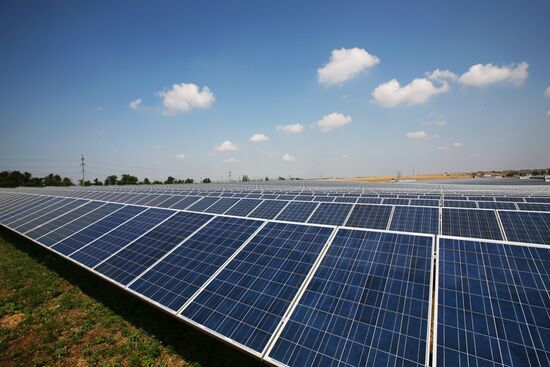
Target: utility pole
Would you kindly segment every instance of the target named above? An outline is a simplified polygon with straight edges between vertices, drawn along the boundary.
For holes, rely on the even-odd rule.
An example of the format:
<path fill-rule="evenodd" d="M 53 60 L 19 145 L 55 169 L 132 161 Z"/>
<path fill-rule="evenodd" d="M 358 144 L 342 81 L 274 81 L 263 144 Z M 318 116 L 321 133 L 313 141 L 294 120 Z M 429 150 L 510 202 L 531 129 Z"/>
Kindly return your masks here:
<path fill-rule="evenodd" d="M 84 186 L 85 178 L 85 165 L 84 156 L 82 153 L 81 158 L 81 165 L 80 163 L 82 175 L 81 186 Z"/>
<path fill-rule="evenodd" d="M 228 174 L 229 182 L 233 181 L 232 180 L 232 174 L 230 169 Z"/>

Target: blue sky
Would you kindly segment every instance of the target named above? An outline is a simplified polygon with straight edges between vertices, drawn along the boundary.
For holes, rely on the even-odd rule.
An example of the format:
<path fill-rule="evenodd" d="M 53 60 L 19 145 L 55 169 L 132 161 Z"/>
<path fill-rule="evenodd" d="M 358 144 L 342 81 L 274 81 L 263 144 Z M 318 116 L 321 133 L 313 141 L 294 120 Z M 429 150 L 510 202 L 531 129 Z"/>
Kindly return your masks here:
<path fill-rule="evenodd" d="M 90 178 L 128 172 L 142 177 L 161 178 L 168 176 L 226 178 L 230 169 L 235 176 L 357 176 L 395 174 L 397 170 L 427 172 L 550 166 L 550 91 L 544 96 L 550 84 L 550 2 L 544 1 L 389 1 L 381 2 L 201 1 L 174 2 L 158 1 L 31 2 L 3 1 L 0 5 L 0 169 L 28 169 L 39 175 L 54 171 L 78 178 L 80 153 L 85 153 Z M 285 133 L 276 126 L 301 124 L 301 132 Z M 250 142 L 253 134 L 264 134 L 268 141 Z"/>

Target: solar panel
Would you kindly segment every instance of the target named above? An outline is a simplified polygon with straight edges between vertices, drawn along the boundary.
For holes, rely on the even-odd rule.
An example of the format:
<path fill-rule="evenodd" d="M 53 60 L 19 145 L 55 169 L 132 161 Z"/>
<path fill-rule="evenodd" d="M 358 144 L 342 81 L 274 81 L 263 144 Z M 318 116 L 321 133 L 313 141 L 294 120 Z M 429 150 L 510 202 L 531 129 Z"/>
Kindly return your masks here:
<path fill-rule="evenodd" d="M 169 195 L 169 198 L 161 202 L 156 205 L 158 207 L 165 208 L 169 208 L 177 203 L 183 199 L 187 198 L 185 196 L 177 195 Z"/>
<path fill-rule="evenodd" d="M 353 205 L 351 204 L 324 203 L 323 203 L 321 203 L 317 208 L 308 221 L 308 223 L 322 224 L 333 225 L 342 225 L 345 221 Z"/>
<path fill-rule="evenodd" d="M 142 273 L 168 252 L 178 245 L 189 236 L 212 218 L 210 215 L 184 212 L 179 212 L 170 218 L 95 267 L 94 269 L 106 276 L 117 282 L 125 285 Z"/>
<path fill-rule="evenodd" d="M 550 212 L 550 204 L 540 203 L 519 203 L 517 204 L 520 210 L 533 211 L 543 211 Z M 508 208 L 511 209 L 515 209 L 513 208 Z"/>
<path fill-rule="evenodd" d="M 479 208 L 490 209 L 505 209 L 516 210 L 516 207 L 514 203 L 510 202 L 506 202 L 488 201 L 479 201 L 478 204 Z"/>
<path fill-rule="evenodd" d="M 357 199 L 356 197 L 336 197 L 334 200 L 334 202 L 343 203 L 354 203 L 358 200 Z"/>
<path fill-rule="evenodd" d="M 278 220 L 290 221 L 299 222 L 304 222 L 308 219 L 311 214 L 319 204 L 312 202 L 290 202 L 288 206 L 275 218 Z"/>
<path fill-rule="evenodd" d="M 526 197 L 525 200 L 526 202 L 539 203 L 549 203 L 550 205 L 550 197 Z"/>
<path fill-rule="evenodd" d="M 440 200 L 428 199 L 411 199 L 410 204 L 412 206 L 422 206 L 439 207 Z"/>
<path fill-rule="evenodd" d="M 207 209 L 204 212 L 219 214 L 222 214 L 238 202 L 241 199 L 235 198 L 222 198 Z"/>
<path fill-rule="evenodd" d="M 7 225 L 11 222 L 19 219 L 35 211 L 48 206 L 60 200 L 59 198 L 49 197 L 41 197 L 36 200 L 29 202 L 22 206 L 17 207 L 4 213 L 0 217 L 0 223 Z"/>
<path fill-rule="evenodd" d="M 73 253 L 70 257 L 88 267 L 92 268 L 132 241 L 136 239 L 175 213 L 174 211 L 161 209 L 150 208 L 103 236 L 83 247 L 79 250 Z"/>
<path fill-rule="evenodd" d="M 253 211 L 249 215 L 249 217 L 256 218 L 267 219 L 271 219 L 275 218 L 280 211 L 287 205 L 288 201 L 266 200 L 261 204 Z"/>
<path fill-rule="evenodd" d="M 264 348 L 318 256 L 331 233 L 333 228 L 293 224 L 269 222 L 198 295 L 181 313 L 184 318 L 247 348 L 258 355 Z"/>
<path fill-rule="evenodd" d="M 438 258 L 436 341 L 436 359 L 438 367 L 457 366 L 550 366 L 550 299 L 548 295 L 550 280 L 548 273 L 550 266 L 550 248 L 544 248 L 459 239 L 440 238 Z"/>
<path fill-rule="evenodd" d="M 370 204 L 380 204 L 382 203 L 382 199 L 380 198 L 366 197 L 362 197 L 357 200 L 357 203 Z"/>
<path fill-rule="evenodd" d="M 159 207 L 161 203 L 162 203 L 172 198 L 172 195 L 158 195 L 157 197 L 152 200 L 149 201 L 144 205 L 148 206 L 152 206 Z"/>
<path fill-rule="evenodd" d="M 446 207 L 465 208 L 477 208 L 476 202 L 472 201 L 460 200 L 445 200 L 443 206 Z"/>
<path fill-rule="evenodd" d="M 18 216 L 7 219 L 4 223 L 14 229 L 15 229 L 22 225 L 31 221 L 33 221 L 50 212 L 66 205 L 75 199 L 67 199 L 57 198 L 53 200 L 31 209 L 25 212 L 19 214 Z"/>
<path fill-rule="evenodd" d="M 246 216 L 256 207 L 263 201 L 259 199 L 241 199 L 240 201 L 228 210 L 225 214 L 230 215 L 241 216 L 245 217 Z"/>
<path fill-rule="evenodd" d="M 409 205 L 410 201 L 409 199 L 395 198 L 387 198 L 383 199 L 383 204 L 392 205 Z"/>
<path fill-rule="evenodd" d="M 353 209 L 345 225 L 349 227 L 354 227 L 378 229 L 386 229 L 389 221 L 392 209 L 392 206 L 376 205 L 361 205 L 357 204 Z"/>
<path fill-rule="evenodd" d="M 456 209 L 443 208 L 442 217 L 442 235 L 465 237 L 502 240 L 502 235 L 497 220 L 495 212 L 492 210 Z"/>
<path fill-rule="evenodd" d="M 221 200 L 220 198 L 216 197 L 203 197 L 203 198 L 188 208 L 187 210 L 196 211 L 202 212 L 203 211 L 219 200 Z"/>
<path fill-rule="evenodd" d="M 508 240 L 510 241 L 543 244 L 550 244 L 550 212 L 531 212 L 509 211 L 499 211 L 498 214 L 501 220 L 504 231 Z"/>
<path fill-rule="evenodd" d="M 344 229 L 340 228 L 327 252 L 268 355 L 268 360 L 290 366 L 426 366 L 429 348 L 428 339 L 431 292 L 433 237 Z"/>
<path fill-rule="evenodd" d="M 146 209 L 145 207 L 130 206 L 126 206 L 109 215 L 80 231 L 52 246 L 54 250 L 65 255 L 68 255 L 79 249 L 123 223 Z"/>
<path fill-rule="evenodd" d="M 178 209 L 182 210 L 187 209 L 187 208 L 201 199 L 201 197 L 195 196 L 190 196 L 183 198 L 178 201 L 169 208 L 174 209 Z"/>
<path fill-rule="evenodd" d="M 172 310 L 177 311 L 230 257 L 262 224 L 262 221 L 225 217 L 217 217 L 187 240 L 174 251 L 131 284 L 130 288 L 139 293 Z"/>
<path fill-rule="evenodd" d="M 75 200 L 71 199 L 63 205 L 61 205 L 56 208 L 47 208 L 50 210 L 48 212 L 34 219 L 27 222 L 16 227 L 12 226 L 15 230 L 21 233 L 25 233 L 60 216 L 67 213 L 74 209 L 79 207 L 89 201 L 80 199 Z"/>
<path fill-rule="evenodd" d="M 396 205 L 392 218 L 390 229 L 397 231 L 412 232 L 421 233 L 438 234 L 439 224 L 439 208 L 430 207 L 398 206 Z"/>

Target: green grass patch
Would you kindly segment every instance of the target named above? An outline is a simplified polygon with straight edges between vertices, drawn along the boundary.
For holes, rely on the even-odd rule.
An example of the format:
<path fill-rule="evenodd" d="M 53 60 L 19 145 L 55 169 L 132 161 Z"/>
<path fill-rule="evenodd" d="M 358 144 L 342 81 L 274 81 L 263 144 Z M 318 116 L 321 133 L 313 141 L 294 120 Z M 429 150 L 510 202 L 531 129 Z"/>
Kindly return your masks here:
<path fill-rule="evenodd" d="M 176 319 L 137 299 L 109 283 L 31 242 L 0 227 L 0 366 L 193 366 L 264 366 L 261 362 L 180 322 Z"/>

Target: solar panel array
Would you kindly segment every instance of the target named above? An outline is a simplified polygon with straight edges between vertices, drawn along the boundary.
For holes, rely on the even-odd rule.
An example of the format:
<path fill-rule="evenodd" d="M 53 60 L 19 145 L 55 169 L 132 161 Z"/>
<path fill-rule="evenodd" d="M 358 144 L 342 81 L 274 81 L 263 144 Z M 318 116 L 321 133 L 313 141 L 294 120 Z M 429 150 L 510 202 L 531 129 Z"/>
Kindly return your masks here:
<path fill-rule="evenodd" d="M 0 223 L 189 324 L 274 365 L 395 366 L 536 366 L 550 365 L 550 191 L 521 188 L 487 190 L 430 185 L 407 187 L 371 186 L 302 182 L 286 184 L 224 185 L 194 185 L 158 187 L 20 190 L 0 190 Z"/>

